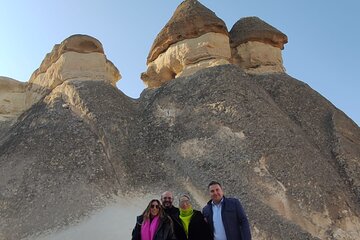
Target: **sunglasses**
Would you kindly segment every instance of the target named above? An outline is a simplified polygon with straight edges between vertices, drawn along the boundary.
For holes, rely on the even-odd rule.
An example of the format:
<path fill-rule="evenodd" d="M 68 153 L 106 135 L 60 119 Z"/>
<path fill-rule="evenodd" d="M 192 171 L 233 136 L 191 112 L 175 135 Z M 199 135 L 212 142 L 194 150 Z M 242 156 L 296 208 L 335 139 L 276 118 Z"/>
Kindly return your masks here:
<path fill-rule="evenodd" d="M 190 204 L 190 201 L 188 200 L 181 200 L 179 204 Z"/>
<path fill-rule="evenodd" d="M 159 209 L 160 207 L 160 206 L 156 204 L 155 206 L 155 204 L 151 204 L 151 208 L 154 208 Z"/>

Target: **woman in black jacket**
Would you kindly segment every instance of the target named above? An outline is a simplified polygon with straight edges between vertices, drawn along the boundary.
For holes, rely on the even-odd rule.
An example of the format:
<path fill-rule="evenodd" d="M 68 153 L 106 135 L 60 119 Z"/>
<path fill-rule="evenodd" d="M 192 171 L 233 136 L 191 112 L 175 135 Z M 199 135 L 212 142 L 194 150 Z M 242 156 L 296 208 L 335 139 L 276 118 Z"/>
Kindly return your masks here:
<path fill-rule="evenodd" d="M 137 219 L 136 224 L 132 232 L 132 240 L 176 240 L 173 230 L 173 226 L 172 221 L 165 213 L 161 205 L 159 200 L 154 199 L 149 202 L 147 207 L 144 211 L 142 215 L 138 216 Z"/>
<path fill-rule="evenodd" d="M 209 225 L 205 222 L 203 214 L 199 211 L 193 209 L 190 201 L 190 197 L 187 195 L 182 195 L 179 200 L 179 206 L 180 214 L 177 218 L 173 218 L 175 235 L 177 240 L 213 240 Z"/>

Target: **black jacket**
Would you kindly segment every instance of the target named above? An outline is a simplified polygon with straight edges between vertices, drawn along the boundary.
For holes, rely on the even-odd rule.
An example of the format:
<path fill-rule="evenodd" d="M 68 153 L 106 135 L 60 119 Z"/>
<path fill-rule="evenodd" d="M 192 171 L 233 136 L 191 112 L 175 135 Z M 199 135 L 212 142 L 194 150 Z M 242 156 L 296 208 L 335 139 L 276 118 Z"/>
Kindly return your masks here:
<path fill-rule="evenodd" d="M 225 195 L 223 198 L 222 212 L 221 213 L 226 235 L 227 240 L 251 240 L 251 234 L 248 220 L 239 200 L 234 198 L 225 198 Z M 210 226 L 213 234 L 214 230 L 213 216 L 212 205 L 212 201 L 209 201 L 207 205 L 203 209 L 203 214 Z"/>
<path fill-rule="evenodd" d="M 154 236 L 154 240 L 176 240 L 173 229 L 173 224 L 171 219 L 167 216 L 164 216 L 166 217 L 160 219 L 159 225 L 157 230 Z M 141 240 L 141 228 L 143 221 L 143 215 L 141 215 L 137 217 L 136 224 L 132 232 L 132 240 Z"/>
<path fill-rule="evenodd" d="M 174 206 L 170 207 L 172 208 L 164 208 L 165 213 L 169 215 L 168 216 L 172 219 L 177 217 L 177 215 L 178 217 L 180 213 L 179 208 L 178 208 Z"/>
<path fill-rule="evenodd" d="M 212 234 L 210 228 L 210 226 L 205 222 L 203 214 L 200 211 L 194 210 L 193 216 L 191 217 L 188 230 L 188 239 L 187 237 L 181 221 L 180 217 L 173 218 L 174 228 L 175 235 L 177 240 L 212 240 Z"/>

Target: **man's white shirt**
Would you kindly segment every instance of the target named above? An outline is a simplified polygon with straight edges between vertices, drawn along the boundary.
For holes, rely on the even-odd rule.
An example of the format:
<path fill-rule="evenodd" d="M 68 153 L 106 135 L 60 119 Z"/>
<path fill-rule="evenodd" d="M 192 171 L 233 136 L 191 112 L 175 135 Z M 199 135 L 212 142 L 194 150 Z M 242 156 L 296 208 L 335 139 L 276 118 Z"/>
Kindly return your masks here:
<path fill-rule="evenodd" d="M 222 219 L 222 214 L 221 216 L 222 209 L 223 199 L 222 199 L 219 204 L 214 204 L 216 203 L 212 202 L 213 220 L 214 228 L 214 240 L 227 240 L 224 225 Z"/>

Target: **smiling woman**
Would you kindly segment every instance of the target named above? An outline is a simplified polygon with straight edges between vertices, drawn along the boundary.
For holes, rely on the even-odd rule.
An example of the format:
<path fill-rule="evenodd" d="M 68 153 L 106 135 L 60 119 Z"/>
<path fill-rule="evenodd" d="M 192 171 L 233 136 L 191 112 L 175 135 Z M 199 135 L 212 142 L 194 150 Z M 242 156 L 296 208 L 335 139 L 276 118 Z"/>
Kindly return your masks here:
<path fill-rule="evenodd" d="M 137 219 L 136 224 L 133 230 L 132 235 L 132 240 L 176 240 L 173 230 L 173 226 L 171 220 L 165 213 L 163 209 L 159 200 L 153 198 L 149 203 L 142 215 L 138 216 Z"/>
<path fill-rule="evenodd" d="M 122 92 L 137 97 L 143 88 L 139 75 L 145 68 L 146 56 L 156 35 L 169 19 L 179 1 L 146 1 L 140 5 L 135 3 L 115 1 L 63 1 L 60 6 L 40 0 L 35 3 L 13 0 L 0 6 L 0 21 L 2 36 L 0 40 L 0 75 L 8 75 L 13 79 L 0 77 L 0 121 L 0 162 L 0 239 L 25 239 L 61 229 L 78 229 L 76 224 L 82 225 L 91 214 L 104 208 L 113 195 L 134 196 L 172 189 L 175 193 L 189 191 L 196 207 L 205 206 L 204 195 L 207 181 L 221 177 L 235 199 L 240 198 L 248 213 L 251 230 L 255 239 L 279 239 L 283 238 L 308 239 L 313 236 L 323 239 L 338 235 L 359 239 L 360 231 L 358 201 L 360 197 L 359 161 L 360 151 L 360 129 L 343 113 L 305 83 L 288 76 L 293 74 L 314 80 L 318 90 L 324 92 L 324 87 L 335 89 L 334 93 L 359 113 L 357 70 L 358 45 L 336 43 L 354 43 L 359 37 L 355 4 L 326 4 L 283 1 L 258 1 L 244 2 L 200 0 L 210 14 L 214 11 L 225 24 L 221 25 L 225 32 L 206 33 L 194 39 L 189 35 L 191 43 L 182 45 L 195 58 L 187 58 L 182 62 L 188 67 L 212 57 L 218 43 L 224 43 L 230 51 L 226 33 L 238 19 L 256 20 L 252 29 L 262 26 L 261 34 L 249 37 L 254 43 L 236 41 L 237 53 L 240 59 L 261 59 L 270 52 L 279 54 L 285 39 L 281 37 L 272 51 L 264 45 L 276 35 L 270 34 L 264 41 L 265 27 L 257 21 L 261 19 L 289 37 L 289 42 L 284 48 L 284 72 L 258 75 L 247 73 L 233 63 L 202 69 L 185 77 L 174 79 L 157 89 L 146 89 L 138 100 L 131 99 Z M 137 221 L 135 239 L 141 238 L 142 230 L 145 238 L 156 238 L 155 229 L 168 222 L 158 201 L 152 195 L 139 205 L 146 210 Z M 211 210 L 219 216 L 221 207 L 235 216 L 234 208 L 241 212 L 238 201 L 223 197 L 221 186 L 215 184 L 209 193 L 212 200 L 207 205 L 209 224 L 212 220 Z M 192 223 L 187 224 L 192 208 L 183 198 L 181 215 L 190 235 Z M 139 212 L 125 214 L 128 222 L 126 237 L 109 239 L 128 239 Z M 53 45 L 66 38 L 63 50 L 45 55 Z M 162 196 L 162 205 L 171 211 L 173 196 Z M 40 71 L 25 86 L 14 79 L 29 79 L 31 73 L 40 66 Z M 264 54 L 254 56 L 247 54 L 264 46 Z M 25 61 L 34 64 L 24 78 L 20 76 L 27 68 Z M 199 52 L 190 50 L 186 46 L 203 46 Z M 118 68 L 124 79 L 117 85 Z M 100 221 L 100 228 L 114 221 Z M 22 113 L 28 102 L 35 104 Z M 229 40 L 234 42 L 237 38 L 235 33 Z M 214 42 L 219 33 L 222 40 Z M 87 240 L 105 238 L 93 236 Z M 96 231 L 88 228 L 85 234 Z M 222 224 L 216 221 L 214 228 Z M 253 68 L 264 62 L 257 62 Z"/>

